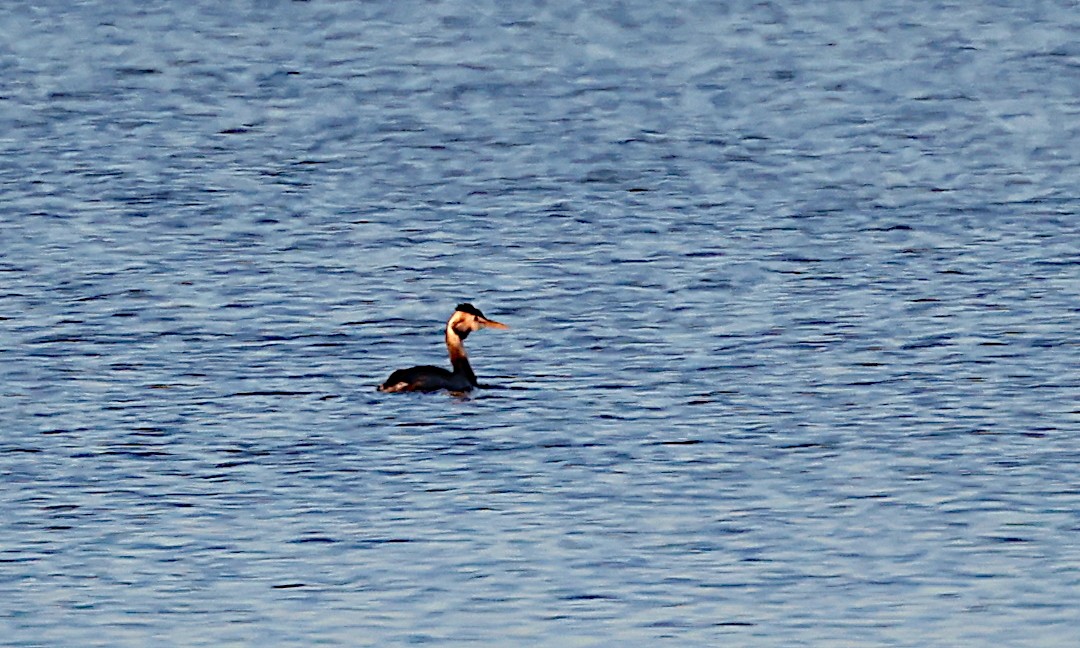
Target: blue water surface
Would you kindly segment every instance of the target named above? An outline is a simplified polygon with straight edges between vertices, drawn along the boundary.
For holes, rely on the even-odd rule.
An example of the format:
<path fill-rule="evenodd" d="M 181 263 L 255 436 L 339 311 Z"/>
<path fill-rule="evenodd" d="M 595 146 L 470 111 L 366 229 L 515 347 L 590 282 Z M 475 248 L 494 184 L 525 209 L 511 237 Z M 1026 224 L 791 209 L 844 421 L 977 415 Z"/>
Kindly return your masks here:
<path fill-rule="evenodd" d="M 742 646 L 1077 646 L 1080 633 L 1080 12 L 1074 1 L 965 3 L 729 2 L 259 2 L 44 2 L 0 7 L 0 641 L 5 646 L 287 645 Z M 474 368 L 489 388 L 467 396 L 376 393 L 393 368 L 447 363 L 441 330 L 454 305 L 466 300 L 512 328 L 468 337 Z"/>

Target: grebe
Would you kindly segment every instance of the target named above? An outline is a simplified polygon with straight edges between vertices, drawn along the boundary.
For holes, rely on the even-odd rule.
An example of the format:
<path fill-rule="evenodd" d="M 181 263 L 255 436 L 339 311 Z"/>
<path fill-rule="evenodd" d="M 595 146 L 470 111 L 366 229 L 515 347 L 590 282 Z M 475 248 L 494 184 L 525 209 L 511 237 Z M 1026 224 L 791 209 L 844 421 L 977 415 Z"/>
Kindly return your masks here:
<path fill-rule="evenodd" d="M 509 329 L 507 325 L 486 318 L 481 311 L 468 302 L 458 305 L 446 325 L 445 340 L 453 369 L 452 372 L 442 368 L 433 366 L 420 366 L 394 371 L 383 384 L 378 387 L 379 392 L 407 392 L 411 391 L 430 392 L 444 389 L 457 392 L 467 391 L 479 385 L 470 364 L 463 343 L 469 333 L 484 328 Z"/>

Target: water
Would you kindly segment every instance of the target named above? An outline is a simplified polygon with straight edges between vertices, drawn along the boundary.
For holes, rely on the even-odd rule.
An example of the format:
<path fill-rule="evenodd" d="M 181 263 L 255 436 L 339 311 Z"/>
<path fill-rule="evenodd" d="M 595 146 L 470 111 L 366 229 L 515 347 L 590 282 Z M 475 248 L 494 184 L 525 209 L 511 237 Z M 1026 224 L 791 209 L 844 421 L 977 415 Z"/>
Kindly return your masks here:
<path fill-rule="evenodd" d="M 0 643 L 7 645 L 645 645 L 1075 645 L 1080 636 L 1080 355 L 1077 324 L 1080 307 L 1080 15 L 1075 2 L 961 4 L 685 3 L 673 8 L 635 0 L 618 3 L 44 3 L 0 9 L 0 180 L 3 198 L 0 255 Z M 456 303 L 468 300 L 513 329 L 471 335 L 468 345 L 481 380 L 501 387 L 470 396 L 377 394 L 373 387 L 399 366 L 446 363 L 440 329 Z"/>

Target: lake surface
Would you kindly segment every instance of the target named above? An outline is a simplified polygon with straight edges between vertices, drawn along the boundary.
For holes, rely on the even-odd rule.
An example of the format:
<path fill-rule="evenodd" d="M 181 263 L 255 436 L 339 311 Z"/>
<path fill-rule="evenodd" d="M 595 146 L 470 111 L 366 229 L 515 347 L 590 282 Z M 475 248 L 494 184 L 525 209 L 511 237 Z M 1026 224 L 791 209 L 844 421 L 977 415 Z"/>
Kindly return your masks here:
<path fill-rule="evenodd" d="M 289 645 L 730 646 L 1078 646 L 1080 630 L 1080 14 L 1076 2 L 919 3 L 569 2 L 11 3 L 0 10 L 0 639 L 4 646 Z M 441 331 L 455 304 L 467 300 L 512 328 L 469 337 L 474 369 L 491 388 L 463 397 L 374 392 L 393 368 L 447 362 Z"/>

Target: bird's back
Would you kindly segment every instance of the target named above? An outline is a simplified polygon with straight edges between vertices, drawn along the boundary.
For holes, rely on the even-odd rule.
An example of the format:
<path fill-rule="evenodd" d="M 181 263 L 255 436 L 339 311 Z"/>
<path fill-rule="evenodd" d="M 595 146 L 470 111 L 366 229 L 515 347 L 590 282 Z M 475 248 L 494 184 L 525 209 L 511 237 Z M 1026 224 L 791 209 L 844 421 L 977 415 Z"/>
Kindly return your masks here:
<path fill-rule="evenodd" d="M 425 365 L 394 371 L 383 384 L 379 387 L 379 391 L 388 392 L 425 391 L 436 391 L 442 389 L 462 389 L 468 387 L 457 384 L 454 373 L 440 367 Z"/>

